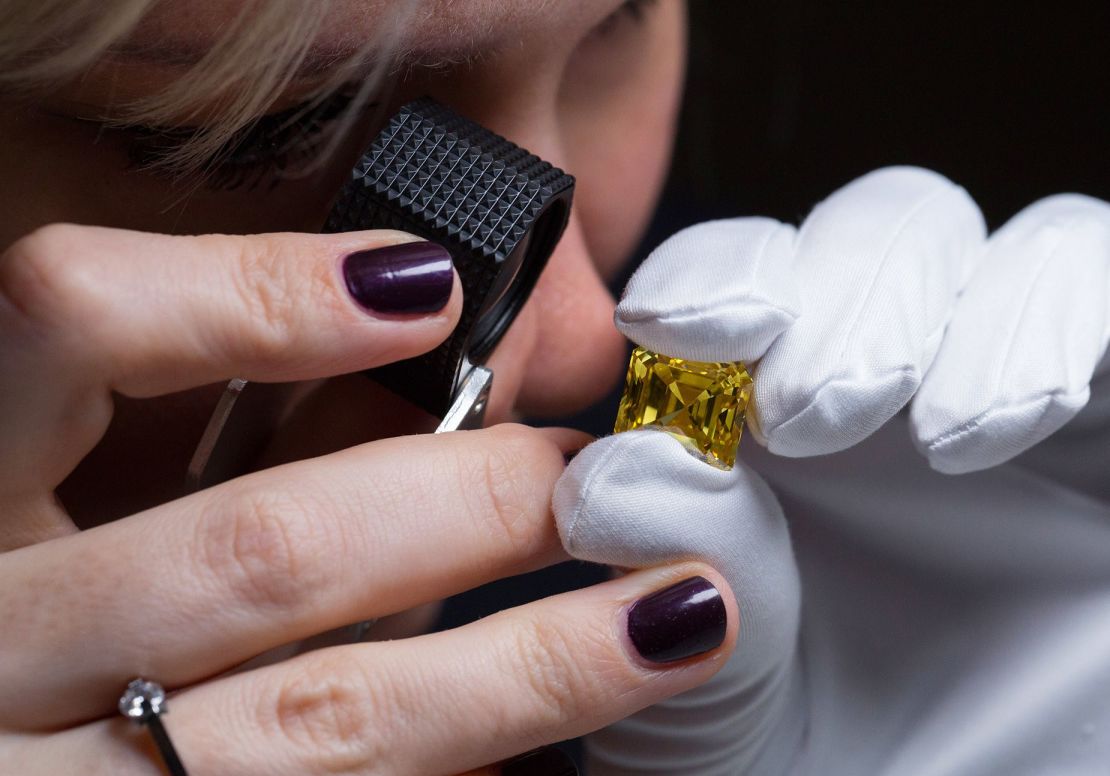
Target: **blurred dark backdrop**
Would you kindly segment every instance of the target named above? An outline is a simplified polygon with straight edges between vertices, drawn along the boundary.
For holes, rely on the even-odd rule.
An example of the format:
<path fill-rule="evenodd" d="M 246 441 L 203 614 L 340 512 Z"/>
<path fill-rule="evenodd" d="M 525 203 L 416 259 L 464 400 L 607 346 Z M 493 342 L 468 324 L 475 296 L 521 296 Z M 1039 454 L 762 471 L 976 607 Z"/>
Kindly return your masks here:
<path fill-rule="evenodd" d="M 1110 200 L 1110 0 L 1043 3 L 957 0 L 911 3 L 820 0 L 737 1 L 695 0 L 691 5 L 691 47 L 687 91 L 672 172 L 654 222 L 629 270 L 666 236 L 683 227 L 707 219 L 743 215 L 767 215 L 795 223 L 831 191 L 878 166 L 914 163 L 936 170 L 964 186 L 979 203 L 992 229 L 1037 198 L 1064 191 L 1077 191 Z M 452 627 L 510 606 L 601 580 L 602 569 L 572 562 L 537 574 L 503 581 L 450 600 L 440 627 Z M 599 434 L 609 433 L 619 392 L 589 412 L 561 422 Z M 618 295 L 628 275 L 613 283 Z"/>
<path fill-rule="evenodd" d="M 691 59 L 685 112 L 668 201 L 692 221 L 751 212 L 795 221 L 832 190 L 876 166 L 910 163 L 935 169 L 964 186 L 981 205 L 992 228 L 1040 196 L 1067 190 L 1110 197 L 1110 3 L 1100 0 L 1044 3 L 956 0 L 911 3 L 850 0 L 781 0 L 766 2 L 693 2 Z"/>

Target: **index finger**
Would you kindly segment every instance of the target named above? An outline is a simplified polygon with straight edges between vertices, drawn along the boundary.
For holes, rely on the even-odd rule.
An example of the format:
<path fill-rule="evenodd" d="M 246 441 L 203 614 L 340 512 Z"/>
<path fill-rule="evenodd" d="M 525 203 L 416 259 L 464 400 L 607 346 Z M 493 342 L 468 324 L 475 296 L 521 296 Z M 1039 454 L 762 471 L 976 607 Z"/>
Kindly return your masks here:
<path fill-rule="evenodd" d="M 64 224 L 45 227 L 15 243 L 0 259 L 0 357 L 6 368 L 0 372 L 0 459 L 10 463 L 0 475 L 0 489 L 36 498 L 56 487 L 102 435 L 112 415 L 112 392 L 136 398 L 165 394 L 236 377 L 264 382 L 300 380 L 353 372 L 427 352 L 447 338 L 459 317 L 462 292 L 446 249 L 398 231 L 376 231 L 321 235 L 304 234 L 172 236 Z"/>
<path fill-rule="evenodd" d="M 985 243 L 985 224 L 978 208 L 965 190 L 937 173 L 917 168 L 899 167 L 877 170 L 840 189 L 815 209 L 801 227 L 795 248 L 795 266 L 805 314 L 772 345 L 754 373 L 752 431 L 775 453 L 792 457 L 833 453 L 857 444 L 884 424 L 911 399 L 937 352 L 956 299 Z"/>
<path fill-rule="evenodd" d="M 459 315 L 461 295 L 447 250 L 403 232 L 384 230 L 330 234 L 297 234 L 171 236 L 56 223 L 15 242 L 0 260 L 0 312 L 6 324 L 5 350 L 29 359 L 62 361 L 70 373 L 80 365 L 85 381 L 107 380 L 111 388 L 132 397 L 152 396 L 238 376 L 263 382 L 307 379 L 373 367 L 430 350 L 448 336 Z"/>

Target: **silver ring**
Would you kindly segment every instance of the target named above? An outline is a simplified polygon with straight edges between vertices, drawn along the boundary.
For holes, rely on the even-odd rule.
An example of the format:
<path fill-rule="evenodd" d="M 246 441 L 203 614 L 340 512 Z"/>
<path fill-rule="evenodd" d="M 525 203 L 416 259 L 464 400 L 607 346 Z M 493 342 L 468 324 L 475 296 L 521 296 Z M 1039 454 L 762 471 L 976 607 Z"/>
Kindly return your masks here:
<path fill-rule="evenodd" d="M 138 677 L 129 683 L 118 703 L 119 712 L 125 717 L 148 729 L 153 739 L 170 776 L 187 776 L 187 773 L 159 716 L 166 712 L 166 694 L 161 685 Z"/>

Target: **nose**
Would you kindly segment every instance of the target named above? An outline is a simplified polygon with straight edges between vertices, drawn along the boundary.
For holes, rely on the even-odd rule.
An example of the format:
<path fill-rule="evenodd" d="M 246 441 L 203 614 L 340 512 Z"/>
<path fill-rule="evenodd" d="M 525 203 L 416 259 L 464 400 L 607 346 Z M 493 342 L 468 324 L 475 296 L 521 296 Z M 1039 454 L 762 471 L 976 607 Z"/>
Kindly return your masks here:
<path fill-rule="evenodd" d="M 624 369 L 626 343 L 613 324 L 615 302 L 597 268 L 583 234 L 581 220 L 572 207 L 568 226 L 523 310 L 489 360 L 497 376 L 490 413 L 496 419 L 500 408 L 512 407 L 519 412 L 544 417 L 570 414 L 593 404 L 608 393 Z M 573 175 L 576 170 L 568 168 L 556 117 L 556 88 L 530 82 L 527 89 L 502 83 L 495 88 L 476 88 L 472 83 L 454 93 L 467 95 L 465 102 L 450 95 L 435 95 L 460 112 Z M 504 95 L 526 95 L 522 100 L 507 100 Z"/>
<path fill-rule="evenodd" d="M 613 325 L 614 300 L 601 278 L 586 246 L 579 221 L 572 215 L 571 222 L 529 304 L 533 309 L 531 318 L 521 323 L 535 327 L 531 350 L 525 356 L 525 367 L 516 406 L 522 412 L 539 416 L 568 414 L 592 405 L 609 392 L 624 367 L 626 342 Z"/>

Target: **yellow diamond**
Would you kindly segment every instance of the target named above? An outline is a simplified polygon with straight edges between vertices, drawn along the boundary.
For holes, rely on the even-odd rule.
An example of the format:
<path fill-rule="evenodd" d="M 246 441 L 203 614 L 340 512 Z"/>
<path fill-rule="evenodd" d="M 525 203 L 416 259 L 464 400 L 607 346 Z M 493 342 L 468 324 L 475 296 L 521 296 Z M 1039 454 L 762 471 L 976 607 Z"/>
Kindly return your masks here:
<path fill-rule="evenodd" d="M 647 426 L 661 427 L 707 461 L 720 468 L 731 469 L 734 463 L 753 382 L 743 363 L 698 362 L 668 357 L 637 346 L 632 355 L 614 429 L 617 433 Z"/>

